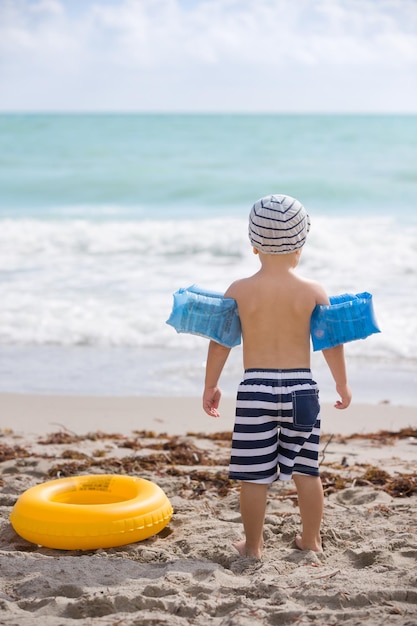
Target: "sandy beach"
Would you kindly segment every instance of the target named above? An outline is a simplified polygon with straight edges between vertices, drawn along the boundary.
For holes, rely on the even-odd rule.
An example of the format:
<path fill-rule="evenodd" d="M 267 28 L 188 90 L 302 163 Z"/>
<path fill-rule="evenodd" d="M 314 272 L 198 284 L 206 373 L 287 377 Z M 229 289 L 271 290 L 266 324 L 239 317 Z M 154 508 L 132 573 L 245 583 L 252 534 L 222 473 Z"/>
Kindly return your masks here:
<path fill-rule="evenodd" d="M 226 478 L 233 414 L 233 399 L 224 398 L 222 419 L 213 420 L 204 415 L 196 398 L 98 398 L 1 394 L 0 399 L 1 422 L 0 441 L 0 608 L 0 624 L 27 626 L 40 622 L 45 626 L 93 625 L 266 626 L 297 624 L 344 625 L 348 626 L 386 624 L 416 626 L 417 618 L 417 407 L 355 404 L 342 414 L 325 404 L 322 411 L 321 474 L 326 496 L 323 529 L 324 554 L 296 551 L 293 540 L 300 527 L 294 483 L 275 483 L 270 490 L 265 528 L 265 554 L 261 561 L 240 557 L 231 545 L 242 536 L 237 484 Z M 33 485 L 58 477 L 96 473 L 128 474 L 153 480 L 165 491 L 175 509 L 171 522 L 155 537 L 122 547 L 83 552 L 55 550 L 31 544 L 16 534 L 9 521 L 10 512 L 19 495 Z"/>

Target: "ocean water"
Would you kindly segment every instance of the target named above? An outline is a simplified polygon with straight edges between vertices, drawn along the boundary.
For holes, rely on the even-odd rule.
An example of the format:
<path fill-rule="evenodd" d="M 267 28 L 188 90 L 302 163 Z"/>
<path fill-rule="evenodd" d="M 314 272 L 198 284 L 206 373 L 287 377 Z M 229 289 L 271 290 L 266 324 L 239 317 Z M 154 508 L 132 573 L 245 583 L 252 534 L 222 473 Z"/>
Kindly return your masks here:
<path fill-rule="evenodd" d="M 177 333 L 165 323 L 171 310 L 173 292 L 194 283 L 222 292 L 234 279 L 255 272 L 259 266 L 247 239 L 247 217 L 254 200 L 273 192 L 296 196 L 310 212 L 312 228 L 299 265 L 301 273 L 322 283 L 330 295 L 371 291 L 381 334 L 345 346 L 356 398 L 417 405 L 417 116 L 271 115 L 0 115 L 0 392 L 132 395 L 201 395 L 207 340 Z M 235 348 L 222 378 L 225 395 L 233 395 L 241 374 L 241 350 Z M 315 354 L 312 362 L 326 399 L 335 397 L 321 355 Z"/>

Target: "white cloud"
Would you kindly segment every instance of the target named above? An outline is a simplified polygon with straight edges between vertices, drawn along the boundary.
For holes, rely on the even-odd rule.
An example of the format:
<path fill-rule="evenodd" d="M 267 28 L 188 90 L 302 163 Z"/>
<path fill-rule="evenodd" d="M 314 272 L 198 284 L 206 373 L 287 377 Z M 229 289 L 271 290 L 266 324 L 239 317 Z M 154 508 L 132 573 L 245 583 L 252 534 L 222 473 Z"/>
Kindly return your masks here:
<path fill-rule="evenodd" d="M 415 0 L 254 0 L 202 0 L 194 3 L 177 0 L 87 0 L 80 4 L 55 0 L 0 0 L 0 105 L 1 109 L 26 108 L 69 108 L 186 109 L 190 108 L 244 110 L 257 105 L 249 89 L 269 88 L 278 107 L 284 85 L 291 85 L 297 95 L 304 98 L 301 108 L 326 109 L 329 103 L 329 80 L 340 92 L 340 98 L 332 98 L 335 108 L 384 108 L 417 110 L 417 4 Z M 360 83 L 362 98 L 352 97 L 350 84 Z"/>

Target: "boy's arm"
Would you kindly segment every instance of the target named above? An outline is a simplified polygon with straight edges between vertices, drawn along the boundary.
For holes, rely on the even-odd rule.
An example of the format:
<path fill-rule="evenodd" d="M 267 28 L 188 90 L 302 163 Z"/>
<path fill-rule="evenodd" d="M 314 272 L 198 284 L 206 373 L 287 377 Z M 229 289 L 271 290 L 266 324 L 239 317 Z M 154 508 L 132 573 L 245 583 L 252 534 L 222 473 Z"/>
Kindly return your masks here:
<path fill-rule="evenodd" d="M 336 390 L 342 400 L 337 400 L 334 406 L 338 409 L 344 409 L 348 407 L 351 401 L 352 395 L 347 379 L 346 367 L 344 355 L 344 348 L 343 343 L 339 345 L 322 351 L 325 359 L 336 384 Z"/>
<path fill-rule="evenodd" d="M 206 366 L 205 385 L 203 396 L 203 408 L 206 413 L 213 417 L 221 417 L 218 411 L 221 395 L 221 391 L 218 386 L 218 382 L 224 366 L 229 355 L 230 349 L 211 340 L 209 344 Z"/>
<path fill-rule="evenodd" d="M 323 350 L 322 352 L 336 384 L 336 390 L 341 399 L 336 401 L 335 408 L 340 409 L 344 409 L 348 407 L 351 401 L 352 395 L 350 388 L 347 382 L 347 376 L 343 344 L 341 344 L 332 348 Z M 316 291 L 316 304 L 321 305 L 329 305 L 330 301 L 325 291 L 322 286 L 316 283 L 315 285 Z"/>

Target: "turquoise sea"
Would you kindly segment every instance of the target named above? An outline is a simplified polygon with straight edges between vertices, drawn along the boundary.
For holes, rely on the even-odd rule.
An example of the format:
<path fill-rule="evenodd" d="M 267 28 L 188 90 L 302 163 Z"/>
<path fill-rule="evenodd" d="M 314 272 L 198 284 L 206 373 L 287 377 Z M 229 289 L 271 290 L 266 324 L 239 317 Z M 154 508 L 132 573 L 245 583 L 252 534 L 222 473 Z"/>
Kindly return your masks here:
<path fill-rule="evenodd" d="M 232 280 L 258 269 L 247 238 L 247 217 L 254 200 L 271 193 L 286 193 L 299 199 L 311 214 L 312 228 L 299 271 L 323 283 L 329 294 L 371 291 L 381 334 L 347 345 L 346 350 L 359 399 L 417 404 L 417 115 L 284 115 L 2 114 L 0 122 L 0 392 L 135 395 L 200 395 L 207 342 L 202 338 L 176 334 L 165 322 L 169 315 L 174 290 L 196 283 L 209 289 L 224 290 Z M 241 353 L 235 348 L 222 380 L 225 394 L 233 395 L 241 373 Z M 325 395 L 334 396 L 319 354 L 312 359 Z"/>

